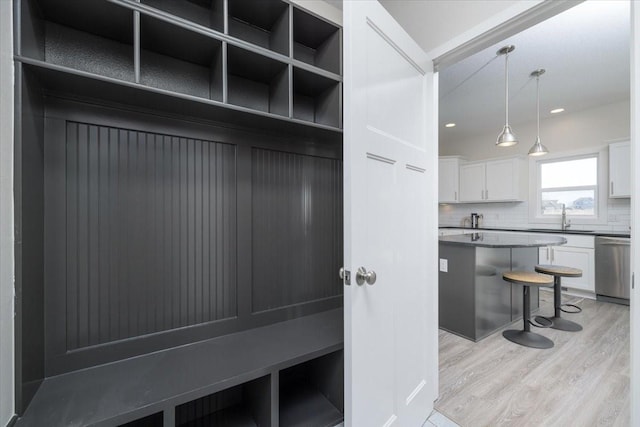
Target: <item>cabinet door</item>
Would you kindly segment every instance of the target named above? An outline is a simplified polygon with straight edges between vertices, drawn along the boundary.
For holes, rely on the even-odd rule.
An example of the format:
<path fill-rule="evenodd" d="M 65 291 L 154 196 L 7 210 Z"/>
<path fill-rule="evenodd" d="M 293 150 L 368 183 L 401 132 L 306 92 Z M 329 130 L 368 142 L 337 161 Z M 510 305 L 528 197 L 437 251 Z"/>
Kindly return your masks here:
<path fill-rule="evenodd" d="M 460 201 L 483 201 L 485 197 L 485 163 L 480 163 L 478 164 L 469 164 L 460 166 L 459 182 L 460 190 Z"/>
<path fill-rule="evenodd" d="M 517 166 L 517 162 L 512 158 L 507 160 L 501 160 L 491 161 L 486 163 L 486 186 L 485 199 L 490 201 L 511 200 L 517 200 L 519 197 L 518 192 L 519 184 Z"/>
<path fill-rule="evenodd" d="M 539 250 L 539 256 L 538 263 L 541 264 L 551 264 L 550 255 L 551 251 L 549 247 L 540 247 Z"/>
<path fill-rule="evenodd" d="M 630 197 L 631 192 L 630 157 L 630 143 L 627 142 L 610 144 L 609 149 L 609 175 L 610 179 L 609 188 L 609 193 L 610 197 Z"/>
<path fill-rule="evenodd" d="M 458 201 L 459 181 L 459 159 L 439 159 L 439 190 L 438 199 L 440 203 L 450 203 Z"/>
<path fill-rule="evenodd" d="M 583 273 L 582 277 L 574 278 L 562 278 L 562 285 L 572 288 L 595 292 L 594 269 L 594 249 L 569 247 L 554 247 L 552 253 L 552 261 L 553 265 L 559 265 L 581 269 Z"/>

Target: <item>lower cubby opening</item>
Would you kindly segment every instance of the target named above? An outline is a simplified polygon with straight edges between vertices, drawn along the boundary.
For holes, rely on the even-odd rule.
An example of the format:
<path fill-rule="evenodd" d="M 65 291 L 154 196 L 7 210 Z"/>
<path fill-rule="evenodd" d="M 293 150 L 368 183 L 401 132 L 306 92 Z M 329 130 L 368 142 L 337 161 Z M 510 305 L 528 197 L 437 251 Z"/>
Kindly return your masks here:
<path fill-rule="evenodd" d="M 236 105 L 283 116 L 289 116 L 289 71 L 288 65 L 272 59 L 234 46 L 228 45 L 228 103 Z"/>
<path fill-rule="evenodd" d="M 320 427 L 333 427 L 342 421 L 344 416 L 344 370 L 343 351 L 340 350 L 281 371 L 279 377 L 279 414 L 281 427 L 315 426 Z"/>
<path fill-rule="evenodd" d="M 119 427 L 162 427 L 164 422 L 163 412 L 158 412 L 151 415 L 120 425 Z"/>
<path fill-rule="evenodd" d="M 340 88 L 340 83 L 336 81 L 298 68 L 294 68 L 293 75 L 293 118 L 339 128 L 341 115 L 340 108 L 341 103 Z"/>
<path fill-rule="evenodd" d="M 270 376 L 265 376 L 180 405 L 175 408 L 175 426 L 180 427 L 202 427 L 206 426 L 227 427 L 253 427 L 270 425 L 271 414 L 270 407 L 271 403 L 270 394 Z"/>

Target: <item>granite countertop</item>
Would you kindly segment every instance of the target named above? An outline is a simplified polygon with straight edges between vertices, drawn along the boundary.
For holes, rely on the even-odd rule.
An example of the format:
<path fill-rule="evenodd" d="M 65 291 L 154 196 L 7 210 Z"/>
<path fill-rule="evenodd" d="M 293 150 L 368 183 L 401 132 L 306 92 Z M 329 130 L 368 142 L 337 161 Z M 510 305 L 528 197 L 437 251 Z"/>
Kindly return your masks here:
<path fill-rule="evenodd" d="M 505 234 L 482 231 L 477 233 L 441 236 L 439 238 L 440 243 L 465 246 L 472 246 L 494 248 L 513 248 L 555 246 L 564 244 L 568 241 L 563 237 L 547 236 L 536 233 L 521 233 Z"/>
<path fill-rule="evenodd" d="M 476 229 L 472 229 L 467 227 L 453 226 L 441 226 L 440 229 L 454 229 L 477 230 L 480 232 L 501 231 L 506 231 L 522 233 L 538 233 L 561 234 L 596 236 L 630 238 L 630 233 L 596 230 L 586 230 L 570 229 L 564 230 L 556 229 L 534 228 L 517 228 L 481 227 Z"/>

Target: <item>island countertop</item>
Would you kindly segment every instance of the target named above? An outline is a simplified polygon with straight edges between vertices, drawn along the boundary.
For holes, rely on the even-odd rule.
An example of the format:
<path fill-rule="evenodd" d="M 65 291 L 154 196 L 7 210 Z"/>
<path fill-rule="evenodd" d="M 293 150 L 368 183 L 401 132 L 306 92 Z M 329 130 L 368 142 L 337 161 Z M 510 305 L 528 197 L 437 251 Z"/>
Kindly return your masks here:
<path fill-rule="evenodd" d="M 452 245 L 471 246 L 494 248 L 515 248 L 536 247 L 553 246 L 565 244 L 568 241 L 563 237 L 547 236 L 536 233 L 505 233 L 480 232 L 476 233 L 444 236 L 439 236 L 439 242 Z"/>

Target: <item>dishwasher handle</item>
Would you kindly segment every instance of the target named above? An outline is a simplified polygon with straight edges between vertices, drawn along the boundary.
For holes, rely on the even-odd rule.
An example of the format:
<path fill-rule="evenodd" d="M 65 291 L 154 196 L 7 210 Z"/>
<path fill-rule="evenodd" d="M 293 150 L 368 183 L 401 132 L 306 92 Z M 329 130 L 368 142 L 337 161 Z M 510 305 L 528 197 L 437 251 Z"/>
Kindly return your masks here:
<path fill-rule="evenodd" d="M 630 246 L 630 239 L 626 238 L 604 237 L 596 237 L 595 241 L 596 245 L 611 246 Z"/>

